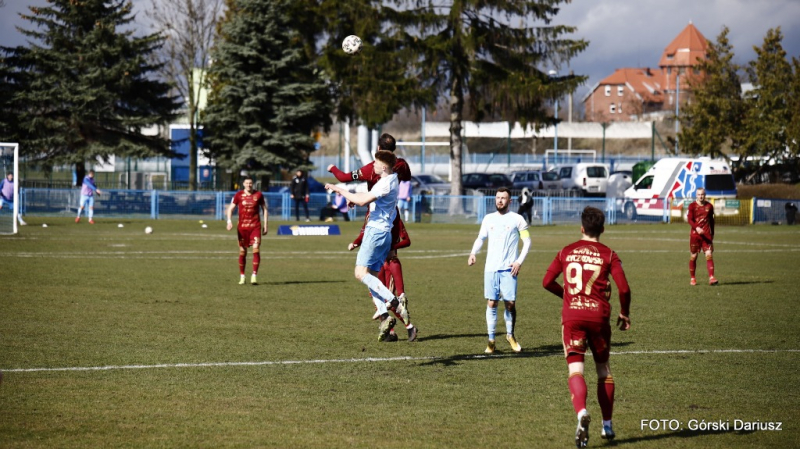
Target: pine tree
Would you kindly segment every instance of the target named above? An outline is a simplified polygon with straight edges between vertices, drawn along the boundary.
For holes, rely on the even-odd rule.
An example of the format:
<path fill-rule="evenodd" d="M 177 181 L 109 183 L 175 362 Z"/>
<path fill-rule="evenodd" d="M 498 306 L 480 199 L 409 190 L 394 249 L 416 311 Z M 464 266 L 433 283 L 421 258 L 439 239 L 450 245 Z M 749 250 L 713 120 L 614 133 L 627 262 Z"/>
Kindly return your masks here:
<path fill-rule="evenodd" d="M 141 135 L 142 128 L 169 122 L 178 104 L 169 94 L 169 86 L 154 79 L 155 66 L 148 63 L 148 58 L 163 42 L 159 34 L 135 38 L 129 26 L 133 19 L 131 2 L 127 0 L 50 0 L 48 7 L 30 7 L 31 14 L 21 16 L 36 26 L 37 30 L 21 30 L 32 42 L 29 47 L 3 48 L 6 69 L 15 80 L 12 102 L 18 114 L 16 120 L 17 136 L 22 142 L 21 153 L 43 160 L 46 164 L 79 163 L 97 158 L 106 159 L 112 155 L 142 157 L 172 154 L 166 139 Z"/>
<path fill-rule="evenodd" d="M 766 157 L 779 161 L 785 160 L 787 156 L 786 150 L 789 144 L 787 129 L 792 121 L 793 112 L 791 108 L 792 76 L 792 68 L 782 47 L 782 34 L 779 28 L 768 30 L 761 47 L 754 47 L 758 59 L 750 62 L 748 72 L 754 88 L 746 97 L 746 113 L 742 129 L 742 137 L 746 154 Z"/>
<path fill-rule="evenodd" d="M 330 89 L 321 71 L 314 66 L 304 49 L 304 42 L 292 23 L 289 11 L 290 0 L 229 0 L 226 15 L 220 24 L 212 56 L 213 62 L 209 72 L 212 89 L 203 121 L 210 131 L 207 140 L 211 154 L 221 166 L 236 169 L 248 166 L 256 172 L 264 173 L 285 165 L 290 169 L 308 165 L 308 153 L 314 150 L 312 132 L 318 129 L 328 130 L 331 122 L 330 116 L 332 107 Z"/>
<path fill-rule="evenodd" d="M 796 159 L 795 164 L 799 164 L 797 160 L 800 155 L 800 59 L 792 57 L 792 66 L 793 70 L 789 100 L 789 109 L 792 115 L 787 131 L 787 143 L 792 156 Z"/>
<path fill-rule="evenodd" d="M 714 43 L 709 43 L 706 59 L 699 61 L 695 68 L 700 70 L 702 76 L 693 81 L 693 100 L 685 106 L 680 117 L 682 129 L 679 135 L 680 147 L 684 152 L 709 156 L 713 158 L 724 156 L 723 147 L 727 146 L 736 152 L 739 147 L 738 131 L 740 127 L 744 108 L 738 66 L 732 62 L 734 57 L 733 47 L 728 40 L 728 28 L 724 27 Z"/>

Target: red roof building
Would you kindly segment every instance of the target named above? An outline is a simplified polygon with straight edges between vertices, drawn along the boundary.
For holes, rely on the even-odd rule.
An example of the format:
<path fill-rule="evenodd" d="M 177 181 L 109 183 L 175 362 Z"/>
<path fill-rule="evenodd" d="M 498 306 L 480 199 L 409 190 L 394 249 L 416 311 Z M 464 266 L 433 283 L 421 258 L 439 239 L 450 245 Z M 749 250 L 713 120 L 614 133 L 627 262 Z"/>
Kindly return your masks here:
<path fill-rule="evenodd" d="M 614 73 L 600 81 L 583 99 L 586 115 L 586 121 L 595 122 L 629 121 L 650 120 L 654 115 L 663 116 L 675 109 L 675 103 L 679 93 L 681 104 L 685 103 L 691 96 L 690 81 L 703 75 L 693 66 L 706 57 L 708 41 L 691 22 L 665 49 L 660 60 L 658 69 L 644 68 L 626 68 L 616 69 Z"/>

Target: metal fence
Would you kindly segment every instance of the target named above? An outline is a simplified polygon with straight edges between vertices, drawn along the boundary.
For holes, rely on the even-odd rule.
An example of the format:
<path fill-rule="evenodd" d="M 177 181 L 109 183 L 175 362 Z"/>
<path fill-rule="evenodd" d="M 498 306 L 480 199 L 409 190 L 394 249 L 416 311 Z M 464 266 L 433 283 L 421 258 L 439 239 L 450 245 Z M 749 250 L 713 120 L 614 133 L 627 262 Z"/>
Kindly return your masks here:
<path fill-rule="evenodd" d="M 95 215 L 100 218 L 105 217 L 164 219 L 196 219 L 223 220 L 228 206 L 235 192 L 132 190 L 106 190 L 95 198 Z M 550 197 L 534 197 L 529 219 L 531 225 L 578 224 L 583 207 L 591 205 L 605 211 L 607 224 L 674 223 L 685 222 L 689 200 L 648 199 L 646 205 L 640 204 L 636 214 L 630 214 L 627 208 L 629 202 L 618 198 Z M 409 207 L 410 222 L 479 224 L 485 215 L 495 211 L 494 196 L 484 195 L 458 196 L 421 194 L 413 197 Z M 753 198 L 752 200 L 713 200 L 717 223 L 722 225 L 771 224 L 793 223 L 799 200 Z M 23 216 L 76 216 L 81 192 L 77 189 L 52 189 L 20 188 L 20 211 Z M 288 193 L 264 193 L 272 219 L 306 221 L 304 202 L 296 203 Z M 313 193 L 307 203 L 309 220 L 318 221 L 326 217 L 322 212 L 331 206 L 333 194 Z M 351 220 L 363 219 L 367 207 L 354 207 L 347 213 Z M 513 195 L 509 208 L 515 212 L 519 210 L 519 198 Z M 0 210 L 0 220 L 10 220 L 10 207 Z M 342 219 L 339 214 L 335 219 Z"/>

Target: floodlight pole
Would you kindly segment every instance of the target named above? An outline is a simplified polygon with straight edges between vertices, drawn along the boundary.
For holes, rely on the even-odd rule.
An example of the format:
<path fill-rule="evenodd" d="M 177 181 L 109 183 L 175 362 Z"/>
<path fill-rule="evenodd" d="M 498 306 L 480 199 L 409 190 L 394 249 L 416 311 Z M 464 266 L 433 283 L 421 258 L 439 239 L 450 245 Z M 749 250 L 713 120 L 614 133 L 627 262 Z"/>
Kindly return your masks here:
<path fill-rule="evenodd" d="M 423 106 L 422 111 L 421 135 L 421 165 L 420 172 L 425 174 L 425 137 L 426 111 L 426 107 Z"/>

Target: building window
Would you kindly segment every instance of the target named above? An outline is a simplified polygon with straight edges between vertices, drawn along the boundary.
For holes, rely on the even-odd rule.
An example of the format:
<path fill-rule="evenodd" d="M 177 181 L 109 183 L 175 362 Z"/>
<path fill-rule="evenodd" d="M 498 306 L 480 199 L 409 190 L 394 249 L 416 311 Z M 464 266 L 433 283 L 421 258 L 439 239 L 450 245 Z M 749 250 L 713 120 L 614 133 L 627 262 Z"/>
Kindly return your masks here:
<path fill-rule="evenodd" d="M 610 96 L 611 94 L 611 86 L 607 86 L 609 85 L 605 86 L 605 96 Z"/>
<path fill-rule="evenodd" d="M 693 71 L 694 75 L 699 75 L 701 72 L 699 68 L 695 67 L 694 66 Z"/>
<path fill-rule="evenodd" d="M 609 107 L 609 112 L 612 114 L 616 113 L 616 105 L 612 103 Z"/>
<path fill-rule="evenodd" d="M 685 67 L 680 67 L 678 70 L 679 75 L 684 75 L 685 73 Z"/>
<path fill-rule="evenodd" d="M 670 75 L 671 75 L 672 71 L 672 67 L 667 67 L 667 74 Z"/>
<path fill-rule="evenodd" d="M 619 114 L 622 114 L 622 103 L 618 103 L 617 106 L 617 110 Z"/>
<path fill-rule="evenodd" d="M 668 59 L 666 60 L 670 60 L 674 59 L 674 54 L 667 54 L 666 58 Z"/>
<path fill-rule="evenodd" d="M 624 86 L 620 85 L 618 86 L 617 87 L 617 92 L 618 96 L 623 96 L 624 92 Z"/>

